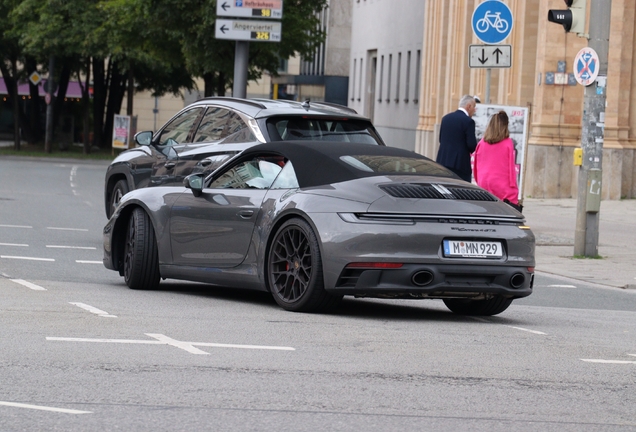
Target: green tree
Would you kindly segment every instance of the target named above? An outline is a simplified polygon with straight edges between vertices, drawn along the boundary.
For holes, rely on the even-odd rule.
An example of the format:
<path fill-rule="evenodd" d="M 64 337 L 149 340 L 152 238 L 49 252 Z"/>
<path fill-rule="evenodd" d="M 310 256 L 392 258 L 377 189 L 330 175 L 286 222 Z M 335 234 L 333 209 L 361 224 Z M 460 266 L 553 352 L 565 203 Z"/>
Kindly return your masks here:
<path fill-rule="evenodd" d="M 182 44 L 186 67 L 194 75 L 203 78 L 205 83 L 205 96 L 224 95 L 227 88 L 231 88 L 233 83 L 235 41 L 215 39 L 216 4 L 214 0 L 199 1 L 193 0 L 169 0 L 166 4 L 170 9 L 179 7 L 181 13 L 164 15 L 167 27 L 183 29 Z M 320 26 L 318 14 L 327 7 L 327 0 L 284 0 L 283 9 L 281 43 L 265 42 L 250 42 L 248 80 L 257 80 L 265 72 L 276 76 L 281 59 L 287 59 L 295 55 L 309 57 L 325 39 L 325 32 Z"/>

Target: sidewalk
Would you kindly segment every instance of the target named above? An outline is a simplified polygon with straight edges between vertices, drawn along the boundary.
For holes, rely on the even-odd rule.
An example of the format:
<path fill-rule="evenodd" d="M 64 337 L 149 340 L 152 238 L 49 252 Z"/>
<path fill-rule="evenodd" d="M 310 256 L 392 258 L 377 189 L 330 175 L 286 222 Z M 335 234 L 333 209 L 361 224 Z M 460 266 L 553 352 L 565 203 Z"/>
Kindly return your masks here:
<path fill-rule="evenodd" d="M 598 252 L 602 259 L 573 258 L 577 200 L 573 199 L 524 199 L 524 214 L 528 223 L 536 237 L 536 270 L 538 271 L 620 288 L 636 289 L 636 199 L 615 201 L 605 200 L 601 201 Z"/>

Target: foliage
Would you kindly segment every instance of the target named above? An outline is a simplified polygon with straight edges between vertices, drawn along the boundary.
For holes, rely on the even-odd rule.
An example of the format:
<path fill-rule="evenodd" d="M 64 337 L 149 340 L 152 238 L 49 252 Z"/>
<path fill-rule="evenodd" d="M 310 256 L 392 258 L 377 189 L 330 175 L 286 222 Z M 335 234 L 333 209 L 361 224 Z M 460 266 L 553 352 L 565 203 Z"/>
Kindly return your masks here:
<path fill-rule="evenodd" d="M 93 81 L 94 93 L 92 100 L 94 129 L 97 144 L 110 142 L 108 135 L 112 129 L 112 116 L 119 111 L 130 80 L 134 80 L 134 87 L 137 91 L 148 90 L 158 96 L 167 93 L 179 94 L 183 89 L 193 89 L 195 77 L 203 77 L 206 84 L 206 94 L 223 94 L 232 84 L 235 42 L 215 39 L 216 0 L 0 0 L 0 14 L 6 18 L 0 33 L 0 51 L 3 77 L 24 80 L 30 71 L 9 69 L 10 64 L 38 64 L 41 71 L 46 71 L 50 57 L 55 57 L 55 76 L 62 81 L 73 75 L 80 81 L 88 76 Z M 327 6 L 327 0 L 285 0 L 282 21 L 282 39 L 281 43 L 261 42 L 250 42 L 248 80 L 258 79 L 265 72 L 276 75 L 281 60 L 295 55 L 310 56 L 324 40 L 324 30 L 320 28 L 317 14 Z M 28 119 L 27 112 L 20 116 Z M 88 102 L 88 91 L 84 95 Z"/>

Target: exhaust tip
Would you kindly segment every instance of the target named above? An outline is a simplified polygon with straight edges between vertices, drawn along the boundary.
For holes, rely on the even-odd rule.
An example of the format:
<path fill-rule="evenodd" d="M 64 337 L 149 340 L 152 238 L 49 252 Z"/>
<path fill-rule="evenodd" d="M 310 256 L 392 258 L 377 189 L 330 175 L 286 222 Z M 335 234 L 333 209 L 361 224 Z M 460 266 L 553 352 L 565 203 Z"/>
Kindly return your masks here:
<path fill-rule="evenodd" d="M 417 286 L 424 286 L 428 285 L 433 281 L 434 277 L 433 273 L 427 270 L 423 270 L 425 271 L 419 271 L 413 274 L 412 279 L 412 283 Z"/>
<path fill-rule="evenodd" d="M 520 288 L 524 283 L 526 278 L 525 277 L 522 273 L 516 273 L 511 277 L 510 281 L 510 285 L 514 288 Z"/>

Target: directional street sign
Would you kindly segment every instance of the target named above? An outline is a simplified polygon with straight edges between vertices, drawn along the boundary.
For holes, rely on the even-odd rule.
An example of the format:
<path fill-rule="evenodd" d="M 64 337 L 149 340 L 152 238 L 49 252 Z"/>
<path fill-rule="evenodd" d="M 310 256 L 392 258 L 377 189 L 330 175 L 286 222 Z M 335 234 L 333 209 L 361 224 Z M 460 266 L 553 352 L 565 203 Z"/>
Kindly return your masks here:
<path fill-rule="evenodd" d="M 469 45 L 469 68 L 510 68 L 512 52 L 511 45 Z"/>
<path fill-rule="evenodd" d="M 254 21 L 244 20 L 216 19 L 215 36 L 218 39 L 226 39 L 244 41 L 281 42 L 281 23 L 278 21 Z"/>
<path fill-rule="evenodd" d="M 282 19 L 282 14 L 283 0 L 217 0 L 217 5 L 216 12 L 217 16 L 232 17 L 264 18 L 269 19 Z"/>
<path fill-rule="evenodd" d="M 575 58 L 573 68 L 576 81 L 583 86 L 588 86 L 594 82 L 598 77 L 600 66 L 598 55 L 595 50 L 589 47 L 585 47 L 578 52 Z"/>
<path fill-rule="evenodd" d="M 475 10 L 472 17 L 472 25 L 473 31 L 477 38 L 487 44 L 498 44 L 508 37 L 513 28 L 513 16 L 511 11 L 503 1 L 497 0 L 487 0 L 480 4 Z"/>

